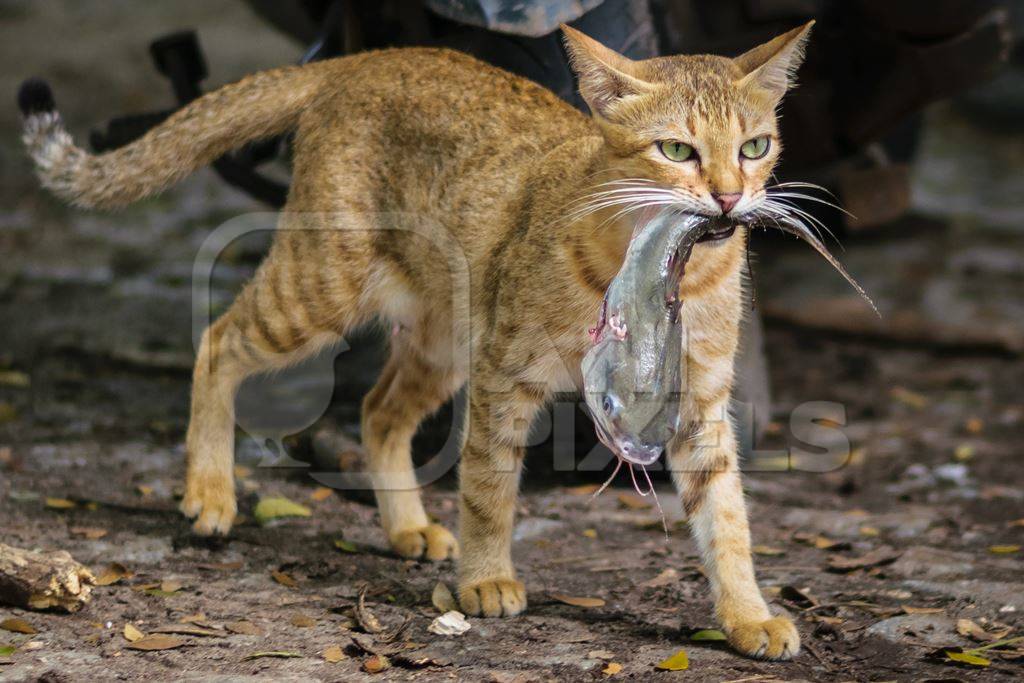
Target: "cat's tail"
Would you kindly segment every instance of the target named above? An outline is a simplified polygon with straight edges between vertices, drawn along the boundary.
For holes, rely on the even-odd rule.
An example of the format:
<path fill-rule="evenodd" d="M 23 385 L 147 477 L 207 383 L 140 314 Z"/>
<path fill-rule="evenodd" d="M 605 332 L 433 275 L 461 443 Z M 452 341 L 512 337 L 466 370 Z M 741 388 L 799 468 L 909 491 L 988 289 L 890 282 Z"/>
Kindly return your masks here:
<path fill-rule="evenodd" d="M 104 154 L 94 155 L 77 146 L 63 125 L 49 85 L 40 79 L 25 80 L 18 92 L 18 104 L 24 116 L 23 139 L 43 185 L 64 200 L 81 207 L 116 208 L 164 190 L 198 168 L 210 163 L 229 151 L 252 141 L 281 134 L 295 127 L 302 111 L 312 103 L 323 81 L 323 71 L 316 64 L 305 67 L 287 67 L 259 73 L 198 98 L 132 143 Z"/>

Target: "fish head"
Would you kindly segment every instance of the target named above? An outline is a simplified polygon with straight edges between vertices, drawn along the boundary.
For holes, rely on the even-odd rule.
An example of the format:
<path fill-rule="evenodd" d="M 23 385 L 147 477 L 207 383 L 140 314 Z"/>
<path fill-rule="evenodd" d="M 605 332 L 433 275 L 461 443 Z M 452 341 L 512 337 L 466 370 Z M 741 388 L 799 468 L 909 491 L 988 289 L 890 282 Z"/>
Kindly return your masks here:
<path fill-rule="evenodd" d="M 656 461 L 679 428 L 681 325 L 666 315 L 653 324 L 654 329 L 642 336 L 629 334 L 622 340 L 608 333 L 585 355 L 582 366 L 586 383 L 585 398 L 601 441 L 619 457 L 634 464 L 649 465 Z"/>

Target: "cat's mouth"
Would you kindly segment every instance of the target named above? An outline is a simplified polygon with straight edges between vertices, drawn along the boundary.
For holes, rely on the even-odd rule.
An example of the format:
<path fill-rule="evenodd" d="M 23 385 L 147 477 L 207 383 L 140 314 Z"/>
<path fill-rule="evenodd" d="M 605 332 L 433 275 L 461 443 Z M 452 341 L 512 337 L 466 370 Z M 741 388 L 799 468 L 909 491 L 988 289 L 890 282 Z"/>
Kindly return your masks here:
<path fill-rule="evenodd" d="M 727 239 L 733 235 L 738 224 L 732 220 L 724 216 L 720 216 L 713 220 L 712 226 L 697 240 L 701 243 L 712 242 L 718 242 Z"/>

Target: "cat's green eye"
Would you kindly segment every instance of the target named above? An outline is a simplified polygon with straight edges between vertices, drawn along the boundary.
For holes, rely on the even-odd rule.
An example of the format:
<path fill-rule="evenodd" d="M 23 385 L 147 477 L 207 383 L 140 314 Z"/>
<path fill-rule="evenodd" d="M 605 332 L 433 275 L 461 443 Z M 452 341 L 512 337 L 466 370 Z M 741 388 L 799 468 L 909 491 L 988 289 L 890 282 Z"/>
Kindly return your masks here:
<path fill-rule="evenodd" d="M 682 162 L 692 159 L 696 157 L 695 151 L 693 147 L 685 143 L 677 141 L 660 141 L 658 146 L 663 155 L 670 160 L 676 162 Z"/>
<path fill-rule="evenodd" d="M 742 156 L 747 159 L 753 160 L 763 158 L 767 153 L 770 147 L 770 136 L 764 135 L 747 141 L 741 146 L 740 151 Z"/>

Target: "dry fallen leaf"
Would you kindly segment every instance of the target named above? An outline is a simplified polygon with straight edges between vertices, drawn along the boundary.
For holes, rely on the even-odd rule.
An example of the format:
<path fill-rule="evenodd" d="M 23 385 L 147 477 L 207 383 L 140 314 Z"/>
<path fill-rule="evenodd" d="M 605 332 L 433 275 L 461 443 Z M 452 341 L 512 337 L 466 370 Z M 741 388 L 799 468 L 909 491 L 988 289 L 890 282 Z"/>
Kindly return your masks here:
<path fill-rule="evenodd" d="M 830 558 L 827 567 L 831 571 L 844 573 L 860 569 L 875 567 L 893 562 L 901 556 L 902 552 L 887 546 L 883 546 L 869 552 L 861 557 L 852 557 L 834 556 Z"/>
<path fill-rule="evenodd" d="M 360 552 L 357 545 L 349 541 L 342 539 L 338 539 L 334 541 L 335 548 L 348 553 L 356 553 Z"/>
<path fill-rule="evenodd" d="M 150 651 L 156 651 L 174 649 L 185 645 L 185 641 L 170 635 L 162 634 L 152 634 L 144 637 L 136 641 L 129 643 L 128 648 L 137 650 Z"/>
<path fill-rule="evenodd" d="M 592 597 L 577 597 L 560 594 L 551 594 L 550 597 L 560 602 L 577 607 L 590 608 L 602 607 L 606 604 L 604 599 Z"/>
<path fill-rule="evenodd" d="M 937 614 L 945 612 L 943 608 L 917 607 L 906 605 L 901 605 L 901 609 L 906 615 L 925 614 Z"/>
<path fill-rule="evenodd" d="M 588 652 L 588 658 L 606 660 L 611 660 L 615 658 L 615 654 L 607 650 L 596 650 Z"/>
<path fill-rule="evenodd" d="M 353 611 L 354 616 L 361 627 L 366 633 L 374 634 L 382 632 L 384 628 L 374 614 L 365 606 L 365 594 L 367 589 L 364 587 L 360 592 L 357 603 Z"/>
<path fill-rule="evenodd" d="M 452 610 L 434 619 L 428 627 L 428 631 L 435 634 L 445 636 L 456 636 L 461 635 L 470 630 L 471 624 L 466 620 L 464 615 L 460 612 Z"/>
<path fill-rule="evenodd" d="M 859 528 L 859 533 L 863 536 L 872 537 L 876 537 L 880 535 L 880 530 L 875 527 L 864 525 Z"/>
<path fill-rule="evenodd" d="M 31 382 L 30 377 L 26 373 L 12 370 L 0 371 L 0 385 L 3 385 L 20 388 L 25 388 L 29 386 Z"/>
<path fill-rule="evenodd" d="M 148 497 L 153 494 L 154 490 L 152 486 L 140 484 L 136 488 L 137 492 L 144 497 Z"/>
<path fill-rule="evenodd" d="M 975 450 L 972 445 L 964 443 L 957 446 L 954 451 L 954 459 L 960 462 L 965 462 L 971 460 L 975 454 Z"/>
<path fill-rule="evenodd" d="M 225 628 L 230 631 L 237 634 L 258 636 L 262 634 L 261 630 L 252 623 L 247 621 L 238 621 L 225 624 Z"/>
<path fill-rule="evenodd" d="M 599 484 L 587 484 L 579 486 L 567 487 L 565 490 L 568 494 L 576 496 L 591 495 L 595 493 L 599 490 L 600 486 Z"/>
<path fill-rule="evenodd" d="M 810 593 L 805 590 L 801 590 L 793 586 L 782 586 L 779 592 L 780 597 L 791 602 L 802 609 L 808 609 L 817 605 L 818 603 Z"/>
<path fill-rule="evenodd" d="M 374 655 L 363 661 L 362 668 L 368 673 L 375 674 L 385 671 L 391 667 L 390 661 L 387 657 L 380 655 Z"/>
<path fill-rule="evenodd" d="M 812 615 L 812 619 L 815 621 L 835 626 L 841 625 L 845 623 L 844 619 L 837 617 L 832 617 L 818 614 L 820 615 Z"/>
<path fill-rule="evenodd" d="M 990 553 L 997 554 L 1010 554 L 1018 552 L 1022 547 L 1019 545 L 993 545 L 988 548 Z"/>
<path fill-rule="evenodd" d="M 47 497 L 45 500 L 45 505 L 47 508 L 61 510 L 72 509 L 78 506 L 75 502 L 68 499 L 52 497 Z"/>
<path fill-rule="evenodd" d="M 987 667 L 991 664 L 990 660 L 971 652 L 957 652 L 952 650 L 948 650 L 944 653 L 948 659 L 958 663 L 966 664 L 979 667 Z"/>
<path fill-rule="evenodd" d="M 133 573 L 120 563 L 114 562 L 109 565 L 97 578 L 95 583 L 99 586 L 108 586 L 127 578 L 133 577 Z"/>
<path fill-rule="evenodd" d="M 703 629 L 705 630 L 700 630 L 690 635 L 690 639 L 694 641 L 727 641 L 727 636 L 722 631 L 714 629 Z"/>
<path fill-rule="evenodd" d="M 618 663 L 614 662 L 610 662 L 603 670 L 602 668 L 602 673 L 608 676 L 614 675 L 622 671 L 622 665 Z"/>
<path fill-rule="evenodd" d="M 911 407 L 919 409 L 923 408 L 928 405 L 928 399 L 923 395 L 900 386 L 895 386 L 890 390 L 890 394 L 894 399 Z"/>
<path fill-rule="evenodd" d="M 442 582 L 438 582 L 435 587 L 432 594 L 432 604 L 439 612 L 444 613 L 457 610 L 458 605 L 452 593 L 446 584 Z"/>
<path fill-rule="evenodd" d="M 963 636 L 969 637 L 979 642 L 990 642 L 998 640 L 1006 636 L 1010 629 L 1003 630 L 997 633 L 987 631 L 973 620 L 961 618 L 957 622 L 956 628 L 958 633 Z"/>
<path fill-rule="evenodd" d="M 333 489 L 321 486 L 316 488 L 310 495 L 311 499 L 317 502 L 321 502 L 332 496 L 333 492 Z"/>
<path fill-rule="evenodd" d="M 326 648 L 323 652 L 323 658 L 329 663 L 337 663 L 346 658 L 346 656 L 341 647 L 337 645 L 333 645 Z"/>
<path fill-rule="evenodd" d="M 638 585 L 641 587 L 648 588 L 655 588 L 675 584 L 679 579 L 679 574 L 677 570 L 673 568 L 667 568 L 656 576 Z"/>
<path fill-rule="evenodd" d="M 301 654 L 297 652 L 287 651 L 265 651 L 253 653 L 244 657 L 243 661 L 251 660 L 261 658 L 302 658 Z"/>
<path fill-rule="evenodd" d="M 852 545 L 848 542 L 832 540 L 822 535 L 818 535 L 813 539 L 812 544 L 815 548 L 828 551 L 843 550 L 849 549 Z"/>
<path fill-rule="evenodd" d="M 100 528 L 94 527 L 72 526 L 69 530 L 72 535 L 83 537 L 89 540 L 97 540 L 104 537 L 108 534 L 108 530 Z"/>
<path fill-rule="evenodd" d="M 160 591 L 171 594 L 177 592 L 185 586 L 182 582 L 175 580 L 163 580 L 160 585 Z"/>
<path fill-rule="evenodd" d="M 982 420 L 976 417 L 971 417 L 965 423 L 965 429 L 972 434 L 980 434 L 984 428 L 984 424 Z"/>
<path fill-rule="evenodd" d="M 618 502 L 625 508 L 636 510 L 642 510 L 652 508 L 652 503 L 635 494 L 627 493 L 622 493 L 617 496 Z"/>
<path fill-rule="evenodd" d="M 1013 520 L 1007 522 L 1007 526 L 1012 528 L 1015 527 L 1024 527 L 1024 517 L 1019 519 Z"/>
<path fill-rule="evenodd" d="M 37 629 L 23 619 L 14 617 L 3 620 L 0 624 L 0 629 L 11 632 L 25 634 L 34 634 L 39 633 Z"/>
<path fill-rule="evenodd" d="M 126 623 L 123 630 L 123 637 L 130 642 L 137 642 L 146 636 L 141 631 L 130 623 Z"/>
<path fill-rule="evenodd" d="M 254 511 L 254 517 L 259 524 L 263 525 L 276 519 L 292 517 L 308 517 L 312 514 L 310 509 L 283 497 L 268 497 L 260 500 Z"/>
<path fill-rule="evenodd" d="M 287 587 L 294 588 L 298 586 L 298 582 L 293 577 L 286 573 L 278 570 L 271 571 L 271 576 L 275 582 L 276 582 Z"/>
<path fill-rule="evenodd" d="M 176 634 L 181 635 L 188 635 L 202 637 L 223 637 L 223 634 L 215 630 L 194 625 L 186 624 L 171 624 L 151 629 L 152 633 Z"/>
<path fill-rule="evenodd" d="M 195 567 L 202 570 L 219 571 L 232 571 L 240 569 L 244 566 L 244 562 L 239 561 L 234 562 L 212 563 L 197 563 Z"/>
<path fill-rule="evenodd" d="M 198 625 L 203 626 L 208 624 L 208 618 L 204 613 L 200 612 L 195 614 L 183 616 L 179 618 L 179 623 L 192 623 Z"/>
<path fill-rule="evenodd" d="M 680 671 L 688 669 L 688 657 L 685 650 L 681 650 L 670 657 L 658 663 L 655 667 L 661 670 L 674 671 Z"/>
<path fill-rule="evenodd" d="M 785 554 L 785 550 L 764 545 L 754 545 L 751 549 L 754 554 L 762 556 L 779 556 Z"/>
<path fill-rule="evenodd" d="M 308 616 L 300 614 L 296 614 L 290 619 L 290 623 L 294 626 L 301 628 L 308 628 L 316 626 L 316 621 L 312 618 Z"/>
<path fill-rule="evenodd" d="M 598 536 L 596 529 L 590 528 L 583 530 L 582 535 L 585 537 L 592 539 L 596 539 Z"/>

